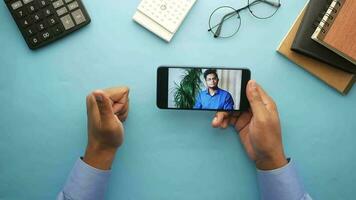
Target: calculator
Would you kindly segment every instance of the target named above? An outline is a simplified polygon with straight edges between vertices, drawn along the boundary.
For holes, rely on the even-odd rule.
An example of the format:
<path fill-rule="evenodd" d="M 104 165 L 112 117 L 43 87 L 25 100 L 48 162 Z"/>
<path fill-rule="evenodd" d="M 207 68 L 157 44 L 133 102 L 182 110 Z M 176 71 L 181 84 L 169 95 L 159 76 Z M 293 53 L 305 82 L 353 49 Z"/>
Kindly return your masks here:
<path fill-rule="evenodd" d="M 4 0 L 24 38 L 30 49 L 37 49 L 55 41 L 77 30 L 90 23 L 91 20 L 81 0 Z"/>
<path fill-rule="evenodd" d="M 160 37 L 169 43 L 182 23 L 193 6 L 197 0 L 142 0 L 139 5 L 136 12 L 133 17 L 133 20 Z"/>

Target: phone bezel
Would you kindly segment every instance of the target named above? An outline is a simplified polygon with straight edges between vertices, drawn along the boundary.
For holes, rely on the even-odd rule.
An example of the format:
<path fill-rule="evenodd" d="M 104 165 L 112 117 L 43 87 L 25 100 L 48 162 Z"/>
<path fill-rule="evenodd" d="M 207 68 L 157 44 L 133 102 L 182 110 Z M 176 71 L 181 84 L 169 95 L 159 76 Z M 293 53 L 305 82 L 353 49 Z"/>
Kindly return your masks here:
<path fill-rule="evenodd" d="M 244 111 L 248 109 L 249 107 L 249 103 L 246 94 L 246 88 L 247 84 L 251 77 L 251 73 L 249 69 L 247 68 L 238 68 L 216 67 L 200 67 L 178 66 L 159 66 L 157 69 L 157 78 L 156 99 L 156 103 L 157 107 L 161 109 L 174 110 L 182 110 L 205 111 L 224 111 L 228 112 L 239 111 Z M 168 87 L 169 83 L 168 82 L 169 75 L 168 72 L 170 68 L 176 68 L 185 69 L 190 68 L 206 69 L 229 70 L 242 70 L 241 90 L 240 101 L 240 110 L 229 110 L 209 109 L 194 109 L 172 108 L 168 108 L 168 91 L 169 93 Z"/>

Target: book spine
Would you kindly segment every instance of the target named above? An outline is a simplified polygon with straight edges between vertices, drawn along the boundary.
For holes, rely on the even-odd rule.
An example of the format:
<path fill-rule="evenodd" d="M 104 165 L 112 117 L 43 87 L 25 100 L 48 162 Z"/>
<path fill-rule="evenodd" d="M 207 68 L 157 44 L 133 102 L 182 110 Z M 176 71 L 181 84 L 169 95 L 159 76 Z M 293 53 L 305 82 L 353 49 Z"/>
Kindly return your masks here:
<path fill-rule="evenodd" d="M 325 37 L 327 33 L 332 25 L 340 10 L 345 1 L 346 0 L 333 0 L 330 5 L 325 12 L 325 13 L 319 23 L 313 35 L 312 36 L 313 39 L 321 40 L 322 41 Z"/>

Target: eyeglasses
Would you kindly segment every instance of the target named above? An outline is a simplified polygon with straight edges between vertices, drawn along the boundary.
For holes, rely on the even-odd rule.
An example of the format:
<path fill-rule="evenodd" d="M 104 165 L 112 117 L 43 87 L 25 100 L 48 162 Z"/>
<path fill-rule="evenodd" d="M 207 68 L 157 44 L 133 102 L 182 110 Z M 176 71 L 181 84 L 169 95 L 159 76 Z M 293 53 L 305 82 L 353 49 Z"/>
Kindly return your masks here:
<path fill-rule="evenodd" d="M 222 6 L 215 9 L 212 13 L 209 18 L 209 27 L 208 31 L 212 33 L 215 38 L 229 38 L 235 35 L 239 30 L 241 25 L 241 21 L 240 12 L 244 10 L 248 9 L 251 14 L 256 18 L 261 19 L 267 19 L 272 17 L 277 12 L 281 5 L 280 0 L 248 0 L 248 4 L 242 8 L 236 9 L 232 7 L 228 6 Z"/>

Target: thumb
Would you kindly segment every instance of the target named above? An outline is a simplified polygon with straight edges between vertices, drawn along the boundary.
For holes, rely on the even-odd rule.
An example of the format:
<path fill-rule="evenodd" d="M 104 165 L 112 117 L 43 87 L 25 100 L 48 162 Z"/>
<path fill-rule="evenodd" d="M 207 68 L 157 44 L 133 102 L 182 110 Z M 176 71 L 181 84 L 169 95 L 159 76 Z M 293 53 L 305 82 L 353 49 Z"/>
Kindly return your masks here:
<path fill-rule="evenodd" d="M 266 111 L 267 111 L 262 99 L 262 98 L 258 90 L 258 86 L 259 87 L 256 82 L 257 81 L 251 80 L 248 83 L 246 91 L 248 100 L 250 104 L 253 115 L 254 116 L 258 117 L 262 117 Z"/>
<path fill-rule="evenodd" d="M 224 123 L 224 119 L 229 115 L 227 112 L 217 112 L 211 123 L 214 128 L 222 127 L 223 123 Z"/>
<path fill-rule="evenodd" d="M 100 119 L 103 121 L 110 119 L 112 119 L 113 115 L 114 115 L 112 107 L 112 102 L 108 96 L 102 91 L 100 90 L 96 90 L 98 91 L 94 91 L 93 94 L 96 100 L 98 107 L 98 108 L 100 115 Z"/>

